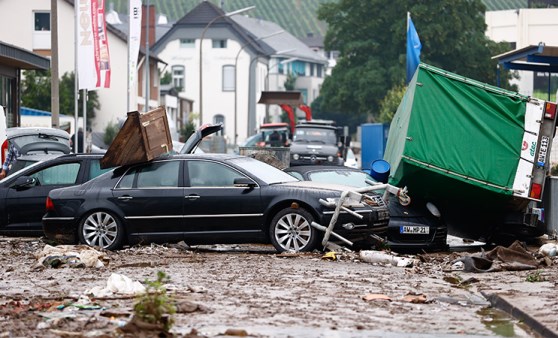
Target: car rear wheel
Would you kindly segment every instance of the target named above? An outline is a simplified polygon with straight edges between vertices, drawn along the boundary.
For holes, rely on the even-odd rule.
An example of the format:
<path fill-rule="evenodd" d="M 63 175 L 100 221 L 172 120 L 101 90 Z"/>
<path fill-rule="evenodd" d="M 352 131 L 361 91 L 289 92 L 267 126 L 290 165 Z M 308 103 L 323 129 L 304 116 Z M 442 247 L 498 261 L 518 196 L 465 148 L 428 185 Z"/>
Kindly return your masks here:
<path fill-rule="evenodd" d="M 300 208 L 288 208 L 282 210 L 276 214 L 271 223 L 270 228 L 270 233 L 271 241 L 274 246 L 279 252 L 290 251 L 300 252 L 301 251 L 311 251 L 316 247 L 318 239 L 318 230 L 312 227 L 311 224 L 314 220 L 311 214 L 305 210 Z"/>
<path fill-rule="evenodd" d="M 119 219 L 108 212 L 104 211 L 94 211 L 84 218 L 80 224 L 79 233 L 80 242 L 95 247 L 100 247 L 105 249 L 112 250 L 120 248 L 124 234 L 124 229 Z"/>

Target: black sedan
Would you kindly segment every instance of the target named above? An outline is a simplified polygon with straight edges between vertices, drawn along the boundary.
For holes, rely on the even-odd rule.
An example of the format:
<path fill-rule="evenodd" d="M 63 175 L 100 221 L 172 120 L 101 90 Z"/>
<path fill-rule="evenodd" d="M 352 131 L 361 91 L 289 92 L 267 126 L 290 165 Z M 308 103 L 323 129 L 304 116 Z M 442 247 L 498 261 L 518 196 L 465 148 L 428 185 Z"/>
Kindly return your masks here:
<path fill-rule="evenodd" d="M 103 155 L 93 154 L 70 154 L 59 156 L 49 160 L 36 162 L 8 176 L 0 181 L 0 235 L 42 235 L 42 218 L 45 213 L 45 202 L 48 194 L 52 189 L 70 186 L 83 183 L 107 171 L 100 168 L 100 160 Z"/>
<path fill-rule="evenodd" d="M 164 156 L 153 161 L 141 164 L 121 167 L 79 186 L 52 190 L 47 201 L 47 212 L 43 219 L 43 229 L 48 238 L 64 243 L 74 243 L 79 242 L 108 249 L 119 249 L 123 244 L 176 242 L 183 240 L 189 244 L 272 243 L 278 251 L 308 251 L 317 248 L 323 237 L 323 232 L 312 226 L 313 222 L 327 227 L 335 211 L 325 203 L 320 203 L 320 199 L 332 202 L 348 187 L 314 182 L 302 182 L 272 166 L 252 158 L 237 155 L 219 154 L 188 154 Z M 371 235 L 385 236 L 389 219 L 388 209 L 379 194 L 350 206 L 361 218 L 346 212 L 340 214 L 334 229 L 339 235 L 356 242 L 370 240 Z"/>
<path fill-rule="evenodd" d="M 409 206 L 402 206 L 397 199 L 392 197 L 387 201 L 390 214 L 390 219 L 388 229 L 388 244 L 391 249 L 402 252 L 435 251 L 447 249 L 447 226 L 436 207 L 431 203 L 414 198 Z M 354 168 L 335 166 L 315 166 L 296 166 L 284 169 L 284 171 L 301 180 L 317 182 L 327 182 L 359 187 L 368 187 L 366 180 L 375 181 L 370 175 L 363 171 Z"/>

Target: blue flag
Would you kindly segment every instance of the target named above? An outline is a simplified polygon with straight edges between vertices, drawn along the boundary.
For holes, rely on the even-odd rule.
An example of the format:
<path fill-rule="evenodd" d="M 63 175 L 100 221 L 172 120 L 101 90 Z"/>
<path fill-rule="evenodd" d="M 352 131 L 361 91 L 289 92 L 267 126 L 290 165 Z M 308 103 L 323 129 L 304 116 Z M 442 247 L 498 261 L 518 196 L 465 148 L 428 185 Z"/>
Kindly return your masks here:
<path fill-rule="evenodd" d="M 410 82 L 420 62 L 420 54 L 422 46 L 417 32 L 409 14 L 408 18 L 407 39 L 407 44 L 406 69 L 406 73 L 407 83 Z"/>

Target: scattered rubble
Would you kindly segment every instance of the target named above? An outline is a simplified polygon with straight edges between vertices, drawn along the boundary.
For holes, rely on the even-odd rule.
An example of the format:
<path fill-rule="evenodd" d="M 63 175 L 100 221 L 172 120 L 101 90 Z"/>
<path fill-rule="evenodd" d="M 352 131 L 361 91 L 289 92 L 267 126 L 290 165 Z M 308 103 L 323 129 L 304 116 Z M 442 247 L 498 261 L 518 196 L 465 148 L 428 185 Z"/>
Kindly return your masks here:
<path fill-rule="evenodd" d="M 39 239 L 0 238 L 0 249 L 3 272 L 0 277 L 0 336 L 34 336 L 49 337 L 72 336 L 135 337 L 146 333 L 140 326 L 127 333 L 120 329 L 132 321 L 137 294 L 128 292 L 163 271 L 171 278 L 164 285 L 176 310 L 172 317 L 175 322 L 168 333 L 178 337 L 215 337 L 227 334 L 253 337 L 324 336 L 349 336 L 358 337 L 381 336 L 384 332 L 417 333 L 437 335 L 459 335 L 498 336 L 493 327 L 486 324 L 488 313 L 497 312 L 493 304 L 513 304 L 518 307 L 532 298 L 549 309 L 558 307 L 556 297 L 558 257 L 547 257 L 552 265 L 541 265 L 536 270 L 481 273 L 451 270 L 452 262 L 476 254 L 469 252 L 426 253 L 413 256 L 382 252 L 386 256 L 410 259 L 413 266 L 398 267 L 388 263 L 370 263 L 361 258 L 362 253 L 342 250 L 330 253 L 276 254 L 268 245 L 201 246 L 167 245 L 138 246 L 114 252 L 100 251 L 104 266 L 91 265 L 77 269 L 65 264 L 52 268 L 34 269 L 40 257 L 48 257 L 49 247 Z M 535 335 L 518 320 L 499 312 L 516 337 L 530 337 Z M 546 313 L 537 321 L 547 332 L 556 333 L 558 328 L 555 318 Z M 538 252 L 541 245 L 524 248 L 538 260 L 544 256 Z M 96 294 L 90 291 L 108 289 L 120 284 L 112 294 Z M 64 254 L 84 252 L 79 248 L 60 248 Z M 537 283 L 526 281 L 537 272 L 542 280 Z M 514 298 L 522 301 L 514 304 Z"/>

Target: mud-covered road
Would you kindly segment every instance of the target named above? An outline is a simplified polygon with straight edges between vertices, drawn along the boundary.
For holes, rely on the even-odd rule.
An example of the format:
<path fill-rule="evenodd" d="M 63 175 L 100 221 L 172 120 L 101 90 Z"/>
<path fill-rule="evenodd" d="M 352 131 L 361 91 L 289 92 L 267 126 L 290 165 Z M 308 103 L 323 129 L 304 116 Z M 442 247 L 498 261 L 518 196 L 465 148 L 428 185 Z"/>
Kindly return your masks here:
<path fill-rule="evenodd" d="M 321 253 L 297 254 L 277 254 L 271 246 L 253 245 L 204 247 L 190 248 L 184 245 L 134 247 L 115 252 L 103 252 L 105 267 L 72 267 L 70 262 L 55 268 L 39 264 L 36 254 L 46 247 L 40 239 L 0 237 L 0 337 L 93 337 L 142 336 L 141 330 L 125 334 L 119 330 L 132 316 L 135 297 L 120 293 L 91 296 L 92 287 L 104 288 L 112 274 L 124 275 L 134 281 L 155 280 L 160 270 L 171 278 L 165 285 L 177 308 L 171 332 L 176 336 L 211 337 L 228 335 L 262 337 L 372 337 L 483 336 L 538 337 L 524 325 L 492 307 L 480 292 L 484 290 L 503 290 L 515 284 L 529 288 L 533 282 L 556 294 L 558 260 L 550 267 L 534 271 L 508 271 L 488 273 L 467 273 L 455 270 L 454 259 L 471 253 L 442 253 L 407 256 L 413 260 L 412 268 L 362 262 L 358 253 L 344 252 L 328 258 Z M 144 332 L 144 336 L 156 335 Z"/>

